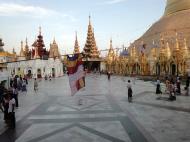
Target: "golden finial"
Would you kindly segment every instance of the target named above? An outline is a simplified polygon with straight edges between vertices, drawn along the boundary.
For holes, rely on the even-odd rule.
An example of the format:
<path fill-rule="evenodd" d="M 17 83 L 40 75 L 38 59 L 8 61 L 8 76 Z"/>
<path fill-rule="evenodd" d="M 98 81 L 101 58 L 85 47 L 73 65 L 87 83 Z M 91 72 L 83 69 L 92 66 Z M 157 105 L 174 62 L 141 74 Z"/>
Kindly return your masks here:
<path fill-rule="evenodd" d="M 55 37 L 55 35 L 53 39 L 53 44 L 56 44 Z"/>
<path fill-rule="evenodd" d="M 41 35 L 41 26 L 39 26 L 39 35 Z"/>
<path fill-rule="evenodd" d="M 77 31 L 75 31 L 76 41 L 77 39 Z"/>
<path fill-rule="evenodd" d="M 89 25 L 91 25 L 91 15 L 89 13 Z"/>
<path fill-rule="evenodd" d="M 26 36 L 26 41 L 25 39 L 26 45 L 28 45 L 28 40 Z"/>
<path fill-rule="evenodd" d="M 21 41 L 21 47 L 23 47 L 23 41 Z"/>
<path fill-rule="evenodd" d="M 187 47 L 187 41 L 185 37 L 184 40 L 184 48 L 185 50 L 189 47 Z"/>

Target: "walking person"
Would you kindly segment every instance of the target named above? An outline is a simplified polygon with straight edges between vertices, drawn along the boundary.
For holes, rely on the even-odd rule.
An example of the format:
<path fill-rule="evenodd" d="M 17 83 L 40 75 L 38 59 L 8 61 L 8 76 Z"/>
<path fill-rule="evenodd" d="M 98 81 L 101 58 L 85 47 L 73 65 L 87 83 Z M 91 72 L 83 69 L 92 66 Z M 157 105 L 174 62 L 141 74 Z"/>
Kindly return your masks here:
<path fill-rule="evenodd" d="M 3 107 L 3 102 L 4 88 L 3 86 L 0 82 L 0 109 L 3 113 L 4 112 Z"/>
<path fill-rule="evenodd" d="M 7 125 L 8 123 L 8 117 L 9 119 L 8 115 L 9 101 L 9 97 L 7 93 L 3 96 L 3 104 L 4 116 L 4 120 Z"/>
<path fill-rule="evenodd" d="M 166 77 L 165 84 L 166 86 L 165 93 L 169 92 L 169 86 L 170 82 L 168 78 L 169 77 Z"/>
<path fill-rule="evenodd" d="M 18 89 L 13 87 L 12 94 L 13 98 L 15 99 L 16 107 L 18 108 L 19 107 L 18 98 Z"/>
<path fill-rule="evenodd" d="M 111 75 L 110 71 L 107 72 L 108 79 L 110 82 Z"/>
<path fill-rule="evenodd" d="M 189 76 L 187 76 L 185 89 L 186 91 L 185 95 L 188 96 L 189 94 L 189 90 L 190 78 Z"/>
<path fill-rule="evenodd" d="M 36 78 L 35 77 L 34 84 L 34 91 L 36 92 L 38 89 L 38 83 Z"/>
<path fill-rule="evenodd" d="M 26 85 L 26 81 L 27 80 L 23 79 L 22 86 L 22 91 L 25 92 L 23 91 L 27 92 Z"/>
<path fill-rule="evenodd" d="M 9 125 L 11 128 L 15 128 L 15 124 L 16 122 L 15 117 L 15 113 L 14 109 L 15 111 L 14 107 L 15 109 L 15 104 L 16 102 L 14 98 L 13 94 L 10 93 L 9 96 L 10 94 L 9 106 L 8 110 L 9 118 Z"/>
<path fill-rule="evenodd" d="M 159 77 L 158 76 L 156 83 L 156 94 L 162 94 L 161 89 Z"/>
<path fill-rule="evenodd" d="M 177 77 L 176 85 L 177 89 L 176 91 L 178 95 L 181 95 L 181 84 L 180 77 Z"/>
<path fill-rule="evenodd" d="M 127 84 L 128 92 L 128 102 L 132 102 L 132 92 L 133 94 L 132 89 L 131 81 L 129 79 Z"/>
<path fill-rule="evenodd" d="M 169 100 L 172 101 L 176 100 L 176 95 L 175 97 L 176 91 L 174 80 L 173 82 L 171 79 L 170 84 L 170 93 Z"/>

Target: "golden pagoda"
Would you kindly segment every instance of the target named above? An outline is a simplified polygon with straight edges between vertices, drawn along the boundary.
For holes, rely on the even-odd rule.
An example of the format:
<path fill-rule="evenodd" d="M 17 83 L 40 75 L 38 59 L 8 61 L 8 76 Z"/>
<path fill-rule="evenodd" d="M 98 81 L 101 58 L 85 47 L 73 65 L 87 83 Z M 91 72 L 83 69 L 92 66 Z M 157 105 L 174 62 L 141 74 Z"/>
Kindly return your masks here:
<path fill-rule="evenodd" d="M 115 54 L 112 43 L 112 39 L 110 39 L 110 46 L 107 57 L 109 62 L 110 60 L 112 62 L 114 60 L 115 56 Z"/>
<path fill-rule="evenodd" d="M 107 57 L 106 61 L 107 59 L 107 70 L 111 72 L 114 72 L 114 63 L 113 65 L 115 58 L 115 52 L 113 48 L 112 41 L 112 39 L 110 39 L 110 43 L 109 47 L 110 45 Z"/>
<path fill-rule="evenodd" d="M 99 58 L 99 52 L 96 44 L 93 28 L 91 22 L 91 16 L 89 16 L 89 23 L 88 28 L 87 37 L 84 49 L 83 50 L 83 54 L 86 56 L 84 57 L 91 58 Z"/>
<path fill-rule="evenodd" d="M 28 39 L 26 37 L 25 44 L 24 53 L 25 57 L 27 60 L 31 59 L 31 51 L 29 49 L 28 43 Z"/>
<path fill-rule="evenodd" d="M 53 40 L 53 43 L 50 44 L 49 57 L 52 58 L 59 58 L 60 56 L 58 46 L 55 40 L 55 37 Z"/>
<path fill-rule="evenodd" d="M 0 39 L 0 52 L 4 52 L 3 45 L 4 47 L 4 44 L 1 38 Z"/>
<path fill-rule="evenodd" d="M 76 35 L 74 49 L 73 54 L 79 54 L 80 52 L 80 47 L 78 42 L 77 33 L 76 31 Z"/>
<path fill-rule="evenodd" d="M 175 75 L 175 76 L 179 75 L 183 76 L 188 73 L 190 76 L 190 42 L 188 41 L 190 38 L 190 0 L 167 0 L 165 11 L 162 17 L 156 22 L 138 39 L 134 41 L 134 43 L 129 46 L 128 50 L 130 53 L 129 60 L 125 62 L 125 66 L 128 66 L 126 73 L 132 73 L 138 69 L 137 73 L 140 75 L 160 75 L 164 76 L 169 75 Z M 142 42 L 143 40 L 143 45 L 147 45 L 142 54 Z M 120 59 L 121 64 L 124 61 Z M 134 44 L 135 46 L 137 48 L 134 48 Z"/>

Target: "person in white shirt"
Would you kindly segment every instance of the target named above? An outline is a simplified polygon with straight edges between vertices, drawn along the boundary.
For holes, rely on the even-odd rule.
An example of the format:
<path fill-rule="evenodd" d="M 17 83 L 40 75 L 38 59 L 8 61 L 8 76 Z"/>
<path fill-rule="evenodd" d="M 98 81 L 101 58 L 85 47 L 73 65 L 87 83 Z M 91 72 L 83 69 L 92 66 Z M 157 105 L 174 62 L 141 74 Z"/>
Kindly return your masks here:
<path fill-rule="evenodd" d="M 156 85 L 156 94 L 162 94 L 161 89 L 160 82 L 159 78 L 157 78 Z"/>
<path fill-rule="evenodd" d="M 15 110 L 14 112 L 15 108 L 14 110 L 16 102 L 12 94 L 10 95 L 9 106 L 8 110 L 9 116 L 9 121 L 10 121 L 9 125 L 11 128 L 15 128 L 15 120 L 16 122 L 15 117 Z"/>

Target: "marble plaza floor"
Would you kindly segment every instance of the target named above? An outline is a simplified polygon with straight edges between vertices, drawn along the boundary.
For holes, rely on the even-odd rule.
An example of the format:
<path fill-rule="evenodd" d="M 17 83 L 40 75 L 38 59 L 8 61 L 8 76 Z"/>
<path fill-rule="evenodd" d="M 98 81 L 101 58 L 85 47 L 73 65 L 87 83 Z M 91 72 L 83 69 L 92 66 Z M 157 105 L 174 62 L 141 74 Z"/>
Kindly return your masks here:
<path fill-rule="evenodd" d="M 91 74 L 86 77 L 86 88 L 77 93 L 74 97 L 70 96 L 70 90 L 67 76 L 49 81 L 45 81 L 43 80 L 39 82 L 39 89 L 37 93 L 33 92 L 33 81 L 29 82 L 28 90 L 27 94 L 20 93 L 19 100 L 20 105 L 16 112 L 17 125 L 15 130 L 9 129 L 6 127 L 3 121 L 3 114 L 0 112 L 0 142 L 82 142 L 161 142 L 190 142 L 190 97 L 180 96 L 177 97 L 177 101 L 173 102 L 166 101 L 165 99 L 157 100 L 157 96 L 155 94 L 155 86 L 153 82 L 145 82 L 140 80 L 136 80 L 133 86 L 134 99 L 133 103 L 128 103 L 127 98 L 126 82 L 130 78 L 126 77 L 112 76 L 111 81 L 108 81 L 106 76 Z M 82 105 L 78 105 L 78 100 L 81 99 Z M 163 95 L 162 98 L 168 97 L 167 95 Z"/>

